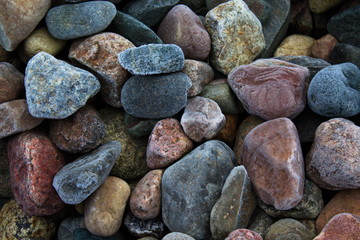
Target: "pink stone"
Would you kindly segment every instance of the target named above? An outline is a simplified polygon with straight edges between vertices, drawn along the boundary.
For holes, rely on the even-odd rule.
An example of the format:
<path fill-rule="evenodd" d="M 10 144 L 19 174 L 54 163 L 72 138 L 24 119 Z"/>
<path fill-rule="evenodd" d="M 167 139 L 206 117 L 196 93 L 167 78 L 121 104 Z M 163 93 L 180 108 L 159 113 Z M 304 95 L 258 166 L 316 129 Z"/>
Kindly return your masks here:
<path fill-rule="evenodd" d="M 330 60 L 330 55 L 333 49 L 338 42 L 336 38 L 330 34 L 326 34 L 326 35 L 315 41 L 315 42 L 311 49 L 311 55 L 309 56 L 316 58 L 320 58 L 325 60 L 329 62 Z"/>
<path fill-rule="evenodd" d="M 257 233 L 253 231 L 246 229 L 238 229 L 233 231 L 227 236 L 228 237 L 224 240 L 263 240 L 263 238 Z"/>
<path fill-rule="evenodd" d="M 14 100 L 20 97 L 20 96 L 24 91 L 24 75 L 17 70 L 14 66 L 6 62 L 0 62 L 0 104 L 9 101 Z"/>

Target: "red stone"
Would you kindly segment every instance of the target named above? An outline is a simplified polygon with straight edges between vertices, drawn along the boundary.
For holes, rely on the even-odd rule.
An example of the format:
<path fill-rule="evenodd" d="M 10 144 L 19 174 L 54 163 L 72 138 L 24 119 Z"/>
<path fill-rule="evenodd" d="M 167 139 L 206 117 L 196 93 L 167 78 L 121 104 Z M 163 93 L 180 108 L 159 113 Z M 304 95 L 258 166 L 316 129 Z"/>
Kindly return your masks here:
<path fill-rule="evenodd" d="M 315 41 L 315 42 L 311 49 L 311 55 L 309 56 L 316 58 L 320 58 L 325 60 L 329 62 L 330 60 L 330 55 L 333 49 L 338 42 L 336 38 L 330 34 L 326 34 L 328 35 L 325 35 L 319 39 Z"/>
<path fill-rule="evenodd" d="M 224 240 L 263 240 L 263 238 L 257 233 L 253 231 L 246 229 L 238 229 L 233 231 L 227 236 L 228 237 Z"/>
<path fill-rule="evenodd" d="M 24 75 L 17 70 L 14 66 L 8 63 L 4 62 L 0 62 L 0 104 L 9 101 L 14 100 L 20 97 L 20 96 L 24 91 Z"/>

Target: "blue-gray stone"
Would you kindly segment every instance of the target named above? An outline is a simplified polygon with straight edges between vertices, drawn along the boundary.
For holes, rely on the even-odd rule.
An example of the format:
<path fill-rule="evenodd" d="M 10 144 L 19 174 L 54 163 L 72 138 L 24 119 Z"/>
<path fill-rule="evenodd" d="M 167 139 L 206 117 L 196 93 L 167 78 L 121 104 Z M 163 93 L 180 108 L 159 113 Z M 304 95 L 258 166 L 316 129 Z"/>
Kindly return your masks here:
<path fill-rule="evenodd" d="M 168 73 L 179 71 L 184 67 L 185 60 L 184 55 L 182 49 L 178 46 L 174 44 L 149 44 L 147 45 L 143 45 L 139 47 L 127 49 L 119 53 L 118 58 L 120 64 L 127 70 L 131 73 L 135 75 L 150 75 Z"/>
<path fill-rule="evenodd" d="M 116 8 L 113 3 L 106 1 L 93 1 L 89 2 L 86 2 L 74 4 L 67 4 L 58 6 L 50 9 L 45 18 L 49 33 L 55 38 L 63 40 L 68 40 L 88 36 L 102 31 L 110 25 L 116 14 Z"/>
<path fill-rule="evenodd" d="M 206 239 L 210 239 L 211 235 L 210 228 L 210 213 L 212 208 L 220 196 L 223 185 L 230 172 L 233 168 L 236 161 L 233 151 L 223 142 L 216 140 L 212 140 L 204 143 L 165 170 L 162 180 L 162 215 L 165 225 L 173 232 L 181 232 L 189 235 L 198 240 Z"/>
<path fill-rule="evenodd" d="M 87 230 L 88 229 L 82 228 L 77 228 L 79 229 L 75 229 L 73 233 L 73 240 L 119 240 L 120 238 L 116 236 L 104 237 L 102 237 L 94 235 Z"/>
<path fill-rule="evenodd" d="M 344 64 L 333 65 L 323 69 L 316 74 L 310 83 L 307 94 L 308 104 L 312 111 L 320 115 L 327 117 L 348 117 L 356 115 L 360 113 L 360 69 L 355 65 L 351 63 L 342 63 Z"/>
<path fill-rule="evenodd" d="M 134 76 L 127 80 L 122 89 L 121 96 L 121 101 L 124 108 L 127 113 L 136 117 L 141 118 L 158 119 L 170 117 L 179 112 L 187 103 L 187 94 L 188 90 L 191 86 L 191 79 L 185 74 L 181 72 L 168 74 L 151 76 Z"/>
<path fill-rule="evenodd" d="M 41 52 L 37 54 L 29 61 L 25 71 L 25 81 L 26 97 L 29 111 L 31 115 L 37 118 L 62 119 L 71 115 L 86 104 L 88 99 L 96 95 L 100 88 L 100 83 L 94 75 L 82 69 L 73 66 L 63 61 L 57 59 L 51 55 L 44 52 Z"/>
<path fill-rule="evenodd" d="M 60 224 L 58 228 L 57 236 L 57 240 L 72 240 L 73 238 L 73 234 L 76 229 L 85 229 L 86 227 L 84 219 L 84 217 L 78 217 L 76 218 L 67 218 L 63 220 Z"/>
<path fill-rule="evenodd" d="M 53 180 L 53 185 L 59 196 L 66 204 L 77 204 L 82 202 L 100 186 L 107 178 L 116 160 L 119 156 L 121 151 L 121 144 L 115 140 L 102 145 L 98 148 L 87 154 L 78 158 L 72 162 L 64 166 L 55 176 Z"/>
<path fill-rule="evenodd" d="M 336 64 L 348 62 L 355 64 L 356 66 L 360 68 L 360 47 L 357 47 L 353 45 L 344 43 L 339 43 L 337 44 L 336 44 L 332 51 L 330 55 L 330 61 L 332 64 Z"/>

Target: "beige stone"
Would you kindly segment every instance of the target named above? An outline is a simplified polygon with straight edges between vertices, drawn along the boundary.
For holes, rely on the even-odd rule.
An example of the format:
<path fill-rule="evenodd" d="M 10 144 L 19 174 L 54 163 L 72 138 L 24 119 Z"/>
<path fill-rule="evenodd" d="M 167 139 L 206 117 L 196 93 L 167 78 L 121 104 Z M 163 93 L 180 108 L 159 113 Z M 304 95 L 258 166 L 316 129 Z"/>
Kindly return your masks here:
<path fill-rule="evenodd" d="M 317 14 L 318 14 L 322 13 L 337 5 L 343 2 L 345 0 L 309 0 L 309 6 L 311 11 Z"/>
<path fill-rule="evenodd" d="M 315 42 L 315 39 L 309 36 L 297 34 L 293 34 L 285 38 L 278 48 L 276 50 L 274 54 L 275 57 L 284 56 L 310 56 L 311 48 Z"/>

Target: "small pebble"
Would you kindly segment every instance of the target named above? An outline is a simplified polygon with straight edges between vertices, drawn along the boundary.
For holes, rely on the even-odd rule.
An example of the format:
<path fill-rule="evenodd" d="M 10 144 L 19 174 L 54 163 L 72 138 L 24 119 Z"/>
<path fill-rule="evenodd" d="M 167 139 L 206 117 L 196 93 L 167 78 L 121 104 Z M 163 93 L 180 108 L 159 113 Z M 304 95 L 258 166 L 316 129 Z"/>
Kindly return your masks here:
<path fill-rule="evenodd" d="M 269 229 L 264 240 L 288 239 L 310 240 L 313 240 L 315 236 L 307 227 L 298 221 L 293 219 L 288 218 L 284 218 L 274 223 Z"/>
<path fill-rule="evenodd" d="M 283 40 L 276 50 L 274 54 L 275 57 L 284 56 L 291 56 L 295 55 L 300 56 L 310 56 L 312 46 L 314 45 L 315 41 L 315 39 L 311 37 L 306 35 L 295 34 L 287 37 Z"/>
<path fill-rule="evenodd" d="M 10 63 L 4 62 L 0 62 L 0 104 L 9 101 L 18 99 L 23 94 L 24 90 L 24 75 L 20 72 L 12 65 Z"/>
<path fill-rule="evenodd" d="M 137 218 L 129 211 L 125 218 L 124 223 L 124 224 L 128 230 L 132 235 L 140 238 L 143 237 L 149 236 L 154 237 L 158 239 L 162 236 L 165 229 L 164 223 L 161 219 L 157 218 L 145 220 L 142 220 Z"/>
<path fill-rule="evenodd" d="M 233 231 L 224 239 L 227 240 L 263 240 L 263 238 L 257 233 L 253 231 L 246 229 L 238 229 Z"/>
<path fill-rule="evenodd" d="M 322 37 L 314 42 L 313 46 L 311 48 L 311 53 L 310 55 L 315 58 L 319 58 L 329 62 L 330 58 L 330 55 L 333 50 L 333 49 L 338 42 L 336 38 L 330 34 L 327 34 Z"/>

